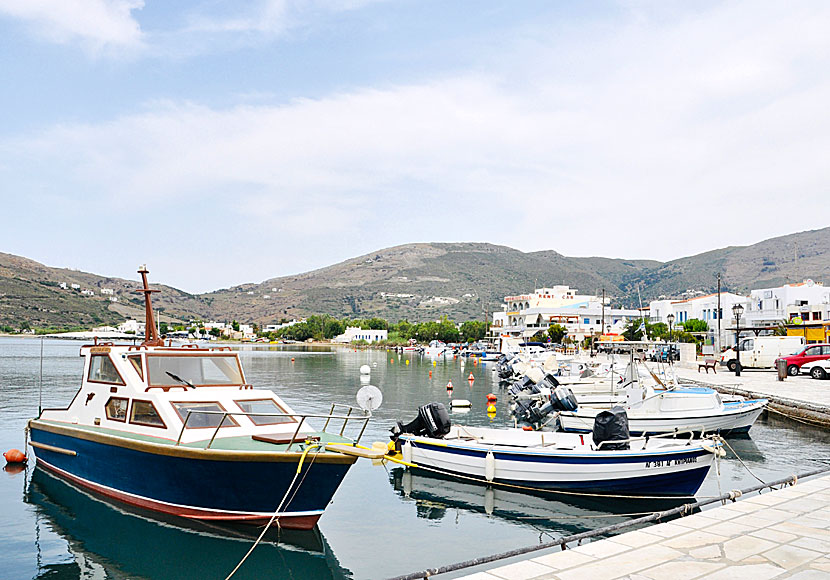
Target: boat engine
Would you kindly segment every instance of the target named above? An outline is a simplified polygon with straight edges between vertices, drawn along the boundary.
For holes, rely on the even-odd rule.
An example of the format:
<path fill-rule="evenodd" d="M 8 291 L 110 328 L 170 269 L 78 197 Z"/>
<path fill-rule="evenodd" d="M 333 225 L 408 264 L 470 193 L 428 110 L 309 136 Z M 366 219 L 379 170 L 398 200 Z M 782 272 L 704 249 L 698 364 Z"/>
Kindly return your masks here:
<path fill-rule="evenodd" d="M 630 437 L 627 414 L 624 408 L 620 406 L 615 406 L 609 410 L 603 411 L 597 414 L 594 421 L 592 438 L 595 445 L 599 446 L 603 441 L 621 441 L 618 443 L 604 443 L 598 450 L 626 450 L 630 448 L 628 440 Z"/>
<path fill-rule="evenodd" d="M 577 400 L 570 388 L 559 386 L 552 390 L 550 396 L 547 400 L 541 399 L 516 398 L 516 405 L 514 412 L 517 424 L 529 425 L 535 428 L 539 428 L 549 415 L 555 411 L 575 411 L 577 408 Z"/>
<path fill-rule="evenodd" d="M 425 435 L 432 438 L 441 438 L 450 431 L 451 423 L 449 414 L 444 404 L 436 402 L 432 402 L 419 408 L 417 417 L 413 420 L 405 425 L 398 421 L 392 429 L 392 439 L 396 440 L 401 433 L 407 433 L 415 435 Z"/>

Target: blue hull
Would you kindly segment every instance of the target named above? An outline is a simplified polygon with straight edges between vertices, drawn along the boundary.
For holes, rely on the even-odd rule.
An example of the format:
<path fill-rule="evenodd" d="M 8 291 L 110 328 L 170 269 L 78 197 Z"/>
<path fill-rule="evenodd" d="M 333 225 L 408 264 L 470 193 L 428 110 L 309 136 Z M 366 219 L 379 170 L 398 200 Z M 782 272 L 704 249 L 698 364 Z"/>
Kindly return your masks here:
<path fill-rule="evenodd" d="M 292 482 L 297 471 L 299 455 L 287 460 L 238 460 L 183 457 L 169 454 L 169 446 L 161 446 L 158 453 L 134 449 L 42 430 L 33 425 L 31 431 L 32 442 L 72 451 L 77 455 L 68 455 L 40 447 L 36 449 L 37 460 L 44 467 L 96 491 L 135 505 L 188 517 L 203 519 L 267 519 L 277 508 Z M 330 501 L 353 461 L 315 461 L 314 454 L 309 454 L 297 479 L 280 512 L 288 518 L 297 518 L 298 527 L 311 528 Z"/>

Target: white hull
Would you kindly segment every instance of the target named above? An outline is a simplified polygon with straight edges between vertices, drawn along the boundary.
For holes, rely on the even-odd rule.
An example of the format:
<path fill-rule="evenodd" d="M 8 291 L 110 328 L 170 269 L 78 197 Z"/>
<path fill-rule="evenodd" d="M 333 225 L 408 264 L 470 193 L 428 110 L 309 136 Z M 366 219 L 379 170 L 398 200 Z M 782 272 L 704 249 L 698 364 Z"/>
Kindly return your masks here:
<path fill-rule="evenodd" d="M 574 490 L 597 493 L 623 493 L 641 495 L 693 495 L 699 487 L 714 457 L 699 441 L 688 444 L 666 439 L 651 439 L 645 444 L 642 440 L 631 442 L 632 449 L 623 451 L 595 450 L 589 438 L 567 433 L 530 432 L 519 429 L 493 429 L 455 426 L 444 439 L 433 439 L 403 434 L 400 438 L 404 460 L 416 465 L 470 477 L 481 481 L 510 484 L 528 488 Z"/>
<path fill-rule="evenodd" d="M 764 409 L 767 402 L 749 401 L 742 403 L 727 403 L 719 410 L 706 410 L 695 413 L 688 411 L 644 412 L 633 409 L 627 409 L 629 430 L 632 434 L 655 433 L 670 433 L 676 430 L 690 429 L 701 430 L 707 433 L 724 432 L 747 432 Z M 595 416 L 604 409 L 583 406 L 574 412 L 562 412 L 559 417 L 563 430 L 573 432 L 591 432 Z"/>

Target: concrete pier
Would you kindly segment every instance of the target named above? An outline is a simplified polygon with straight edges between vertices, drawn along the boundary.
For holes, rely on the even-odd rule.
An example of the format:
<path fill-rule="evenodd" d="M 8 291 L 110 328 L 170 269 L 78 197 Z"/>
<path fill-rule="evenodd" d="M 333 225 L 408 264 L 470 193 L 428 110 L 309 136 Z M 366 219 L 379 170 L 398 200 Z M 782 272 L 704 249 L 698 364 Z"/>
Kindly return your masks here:
<path fill-rule="evenodd" d="M 593 579 L 666 580 L 688 580 L 699 578 L 718 580 L 764 580 L 774 578 L 790 578 L 805 580 L 830 578 L 830 474 L 801 482 L 786 489 L 757 494 L 686 517 L 582 545 L 565 551 L 548 551 L 532 558 L 465 576 L 465 580 L 580 580 Z"/>

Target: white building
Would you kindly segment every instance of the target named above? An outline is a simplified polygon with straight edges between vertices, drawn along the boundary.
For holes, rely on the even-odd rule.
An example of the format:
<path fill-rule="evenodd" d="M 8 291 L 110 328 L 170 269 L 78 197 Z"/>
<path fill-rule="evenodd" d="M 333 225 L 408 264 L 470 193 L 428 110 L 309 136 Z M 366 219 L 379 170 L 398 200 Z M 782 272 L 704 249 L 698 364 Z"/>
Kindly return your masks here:
<path fill-rule="evenodd" d="M 341 343 L 349 343 L 361 340 L 371 343 L 388 339 L 388 330 L 366 330 L 355 327 L 347 327 L 345 333 L 342 334 L 332 339 L 332 342 Z"/>
<path fill-rule="evenodd" d="M 748 297 L 728 292 L 720 292 L 720 315 L 718 311 L 718 293 L 709 294 L 681 300 L 654 300 L 649 303 L 649 322 L 654 323 L 661 322 L 668 325 L 668 314 L 674 315 L 673 328 L 677 328 L 684 322 L 694 319 L 705 321 L 708 325 L 710 338 L 716 347 L 734 341 L 730 337 L 734 335 L 734 323 L 732 307 L 740 303 L 746 313 Z M 717 336 L 719 316 L 723 317 L 720 323 L 720 337 Z M 745 324 L 746 320 L 742 319 L 741 326 Z"/>
<path fill-rule="evenodd" d="M 65 290 L 69 288 L 65 282 L 62 282 L 58 284 L 60 288 Z"/>
<path fill-rule="evenodd" d="M 748 325 L 757 327 L 766 326 L 774 326 L 791 320 L 797 316 L 805 322 L 816 322 L 830 320 L 827 309 L 830 305 L 830 288 L 810 280 L 805 280 L 801 283 L 787 284 L 780 287 L 757 289 L 752 290 L 747 310 L 744 314 Z"/>
<path fill-rule="evenodd" d="M 104 295 L 114 295 L 114 290 L 109 288 L 102 288 L 101 290 L 101 294 Z"/>
<path fill-rule="evenodd" d="M 145 322 L 140 322 L 130 319 L 119 325 L 117 331 L 124 333 L 133 333 L 139 335 L 144 334 L 145 330 Z"/>
<path fill-rule="evenodd" d="M 278 324 L 265 325 L 263 328 L 263 332 L 275 332 L 280 329 L 289 327 L 302 322 L 295 319 L 289 322 Z"/>
<path fill-rule="evenodd" d="M 528 338 L 541 331 L 546 331 L 553 324 L 559 324 L 567 329 L 569 337 L 575 340 L 581 340 L 588 336 L 602 334 L 620 334 L 629 320 L 641 317 L 637 309 L 623 309 L 611 307 L 609 298 L 605 298 L 605 306 L 601 297 L 577 294 L 577 290 L 564 286 L 537 289 L 531 294 L 504 297 L 503 312 L 494 312 L 491 333 L 495 338 L 502 337 Z"/>
<path fill-rule="evenodd" d="M 85 290 L 81 290 L 81 294 L 84 295 L 90 296 L 94 296 L 94 292 L 92 290 L 84 289 Z"/>

